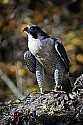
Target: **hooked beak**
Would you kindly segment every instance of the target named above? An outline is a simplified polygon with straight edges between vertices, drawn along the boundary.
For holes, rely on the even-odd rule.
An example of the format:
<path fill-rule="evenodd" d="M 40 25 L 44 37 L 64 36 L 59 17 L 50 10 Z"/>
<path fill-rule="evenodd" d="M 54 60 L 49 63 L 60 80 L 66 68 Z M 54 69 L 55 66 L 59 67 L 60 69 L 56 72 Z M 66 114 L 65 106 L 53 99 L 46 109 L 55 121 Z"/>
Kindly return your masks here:
<path fill-rule="evenodd" d="M 27 27 L 24 27 L 23 32 L 25 32 L 30 33 L 30 29 L 27 25 Z"/>

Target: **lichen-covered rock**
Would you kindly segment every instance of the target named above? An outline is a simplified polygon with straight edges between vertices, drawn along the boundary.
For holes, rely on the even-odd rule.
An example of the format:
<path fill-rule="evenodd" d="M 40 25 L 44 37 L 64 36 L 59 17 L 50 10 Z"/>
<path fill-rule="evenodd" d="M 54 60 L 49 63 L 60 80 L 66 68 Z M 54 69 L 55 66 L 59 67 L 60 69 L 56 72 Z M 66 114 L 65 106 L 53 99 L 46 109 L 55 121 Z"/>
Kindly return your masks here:
<path fill-rule="evenodd" d="M 82 95 L 83 93 L 83 73 L 81 76 L 77 78 L 74 84 L 73 92 L 74 91 L 77 93 Z"/>
<path fill-rule="evenodd" d="M 81 83 L 79 84 L 82 85 L 83 81 L 81 81 L 83 77 L 82 75 L 81 77 L 77 78 L 77 79 L 74 85 L 74 88 L 71 94 L 70 92 L 69 94 L 64 91 L 57 91 L 59 92 L 51 91 L 45 91 L 44 94 L 42 94 L 36 91 L 31 93 L 24 99 L 17 102 L 11 103 L 11 101 L 2 105 L 1 104 L 0 113 L 0 125 L 36 125 L 82 125 L 83 121 L 83 97 L 81 91 L 79 91 L 79 89 L 83 89 L 83 85 L 79 88 L 77 83 Z M 77 84 L 77 89 L 76 87 Z M 74 91 L 75 90 L 77 91 Z"/>

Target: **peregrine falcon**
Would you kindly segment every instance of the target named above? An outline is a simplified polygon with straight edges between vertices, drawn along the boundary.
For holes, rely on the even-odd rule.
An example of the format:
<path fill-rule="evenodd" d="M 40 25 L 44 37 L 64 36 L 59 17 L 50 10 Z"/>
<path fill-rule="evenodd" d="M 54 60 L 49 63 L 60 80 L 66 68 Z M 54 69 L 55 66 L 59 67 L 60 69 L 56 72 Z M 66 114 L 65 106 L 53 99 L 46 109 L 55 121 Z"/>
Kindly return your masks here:
<path fill-rule="evenodd" d="M 63 80 L 67 75 L 68 78 L 69 73 L 69 69 L 70 61 L 68 57 L 64 47 L 61 41 L 58 39 L 52 37 L 47 34 L 36 25 L 30 24 L 28 26 L 24 27 L 23 31 L 25 31 L 28 36 L 28 51 L 24 54 L 24 58 L 27 62 L 27 66 L 31 72 L 35 73 L 36 75 L 37 82 L 39 86 L 40 90 L 41 94 L 42 93 L 43 85 L 44 75 L 46 75 L 51 78 L 54 79 L 55 83 L 55 90 L 59 90 L 61 87 Z"/>

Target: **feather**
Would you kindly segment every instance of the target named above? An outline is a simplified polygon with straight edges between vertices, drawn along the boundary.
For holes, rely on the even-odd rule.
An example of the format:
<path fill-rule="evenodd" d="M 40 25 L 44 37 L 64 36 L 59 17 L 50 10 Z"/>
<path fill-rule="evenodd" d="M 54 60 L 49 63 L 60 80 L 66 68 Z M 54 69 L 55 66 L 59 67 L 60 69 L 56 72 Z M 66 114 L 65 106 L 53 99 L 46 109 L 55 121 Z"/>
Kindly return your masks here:
<path fill-rule="evenodd" d="M 64 64 L 67 71 L 69 71 L 69 67 L 70 61 L 68 57 L 64 47 L 60 40 L 56 39 L 58 40 L 55 39 L 55 48 L 60 57 Z"/>
<path fill-rule="evenodd" d="M 24 56 L 24 60 L 29 70 L 33 73 L 37 72 L 36 71 L 36 59 L 32 53 L 28 50 L 28 51 L 25 52 L 23 56 Z"/>

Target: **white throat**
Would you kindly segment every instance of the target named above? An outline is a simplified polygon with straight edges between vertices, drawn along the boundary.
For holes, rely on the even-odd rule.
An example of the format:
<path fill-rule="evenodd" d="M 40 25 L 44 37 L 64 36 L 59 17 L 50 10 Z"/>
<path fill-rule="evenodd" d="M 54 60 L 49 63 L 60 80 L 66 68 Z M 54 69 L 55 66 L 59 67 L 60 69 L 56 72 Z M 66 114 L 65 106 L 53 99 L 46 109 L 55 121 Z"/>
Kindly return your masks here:
<path fill-rule="evenodd" d="M 28 35 L 28 47 L 32 54 L 36 57 L 39 62 L 43 65 L 43 63 L 42 62 L 48 58 L 49 60 L 50 53 L 53 48 L 52 48 L 54 43 L 53 40 L 52 42 L 50 38 L 42 39 L 42 40 L 38 38 L 38 39 L 33 38 L 33 36 L 29 34 Z"/>
<path fill-rule="evenodd" d="M 33 38 L 32 35 L 28 34 L 28 47 L 31 52 L 35 57 L 36 55 L 39 51 L 42 44 L 40 40 L 38 39 Z"/>

